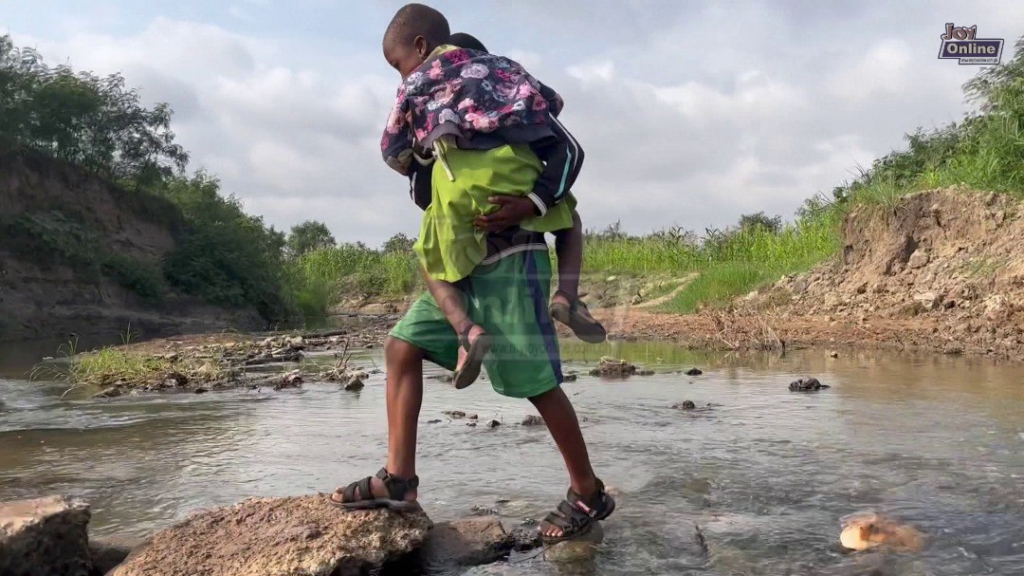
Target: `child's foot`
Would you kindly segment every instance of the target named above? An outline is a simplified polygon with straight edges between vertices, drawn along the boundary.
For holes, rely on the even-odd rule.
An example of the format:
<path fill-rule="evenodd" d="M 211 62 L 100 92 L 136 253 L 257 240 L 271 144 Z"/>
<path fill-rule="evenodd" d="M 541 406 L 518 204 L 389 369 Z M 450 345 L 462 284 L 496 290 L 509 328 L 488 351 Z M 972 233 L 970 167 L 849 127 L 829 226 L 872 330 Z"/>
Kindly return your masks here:
<path fill-rule="evenodd" d="M 570 489 L 565 500 L 560 503 L 554 512 L 548 514 L 538 527 L 544 544 L 550 545 L 575 538 L 586 534 L 592 529 L 594 524 L 607 518 L 614 512 L 616 503 L 612 497 L 605 492 L 603 483 L 598 478 L 595 494 L 586 500 Z"/>
<path fill-rule="evenodd" d="M 600 343 L 605 341 L 607 336 L 605 328 L 595 319 L 591 316 L 587 307 L 579 298 L 559 290 L 553 296 L 549 311 L 554 319 L 570 327 L 576 336 L 587 343 Z"/>
<path fill-rule="evenodd" d="M 335 506 L 347 509 L 363 509 L 388 508 L 401 511 L 417 509 L 419 505 L 416 500 L 417 496 L 418 477 L 414 476 L 409 479 L 400 479 L 388 473 L 386 469 L 382 468 L 375 477 L 367 477 L 359 481 L 354 482 L 343 488 L 336 489 L 329 497 L 330 503 Z"/>
<path fill-rule="evenodd" d="M 456 370 L 453 379 L 453 383 L 456 389 L 462 389 L 472 384 L 479 376 L 484 358 L 491 348 L 493 341 L 483 328 L 471 323 L 460 336 L 460 345 Z"/>

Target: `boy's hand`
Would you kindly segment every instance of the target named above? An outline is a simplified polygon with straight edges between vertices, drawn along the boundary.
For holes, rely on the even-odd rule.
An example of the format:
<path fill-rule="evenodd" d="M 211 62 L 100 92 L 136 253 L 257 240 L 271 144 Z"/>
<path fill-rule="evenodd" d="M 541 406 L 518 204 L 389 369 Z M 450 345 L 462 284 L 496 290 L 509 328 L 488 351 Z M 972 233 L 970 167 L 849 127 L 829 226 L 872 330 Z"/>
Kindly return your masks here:
<path fill-rule="evenodd" d="M 536 216 L 536 206 L 530 198 L 508 195 L 497 195 L 489 198 L 490 202 L 499 206 L 498 210 L 490 214 L 477 217 L 474 222 L 475 227 L 491 232 L 498 232 L 519 224 L 524 220 Z"/>

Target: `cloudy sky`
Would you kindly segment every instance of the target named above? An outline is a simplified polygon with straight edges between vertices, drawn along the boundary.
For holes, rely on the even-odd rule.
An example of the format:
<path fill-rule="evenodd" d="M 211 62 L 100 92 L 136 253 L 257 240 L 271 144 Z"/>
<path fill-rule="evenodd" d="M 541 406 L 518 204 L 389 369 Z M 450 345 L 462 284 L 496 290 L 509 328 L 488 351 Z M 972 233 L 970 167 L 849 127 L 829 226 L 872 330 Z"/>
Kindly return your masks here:
<path fill-rule="evenodd" d="M 625 229 L 638 233 L 675 225 L 696 230 L 733 224 L 741 214 L 763 210 L 790 219 L 805 198 L 838 185 L 875 158 L 903 145 L 902 135 L 918 126 L 934 126 L 956 120 L 967 110 L 960 87 L 978 68 L 936 59 L 945 22 L 978 27 L 979 38 L 1006 38 L 1005 62 L 1024 29 L 1024 1 L 840 1 L 530 0 L 435 0 L 455 30 L 474 33 L 494 52 L 511 56 L 563 95 L 567 103 L 562 119 L 587 151 L 587 162 L 575 188 L 585 226 L 593 229 L 619 220 Z M 148 102 L 167 101 L 175 111 L 174 129 L 193 158 L 192 168 L 207 168 L 252 211 L 280 229 L 311 218 L 326 222 L 340 242 L 360 240 L 376 246 L 396 232 L 417 233 L 420 213 L 407 197 L 407 182 L 381 162 L 378 142 L 399 78 L 381 57 L 380 40 L 388 21 L 403 1 L 356 0 L 0 0 L 0 33 L 11 33 L 17 45 L 37 48 L 51 64 L 64 62 L 99 73 L 121 72 Z"/>

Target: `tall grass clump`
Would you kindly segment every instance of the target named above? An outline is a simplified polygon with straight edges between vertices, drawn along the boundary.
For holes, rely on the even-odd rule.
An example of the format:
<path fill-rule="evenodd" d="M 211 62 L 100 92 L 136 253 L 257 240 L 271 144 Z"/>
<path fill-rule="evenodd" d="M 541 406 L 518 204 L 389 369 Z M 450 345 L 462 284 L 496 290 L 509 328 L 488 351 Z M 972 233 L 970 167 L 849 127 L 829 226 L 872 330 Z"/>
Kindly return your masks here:
<path fill-rule="evenodd" d="M 386 297 L 399 298 L 409 295 L 420 283 L 411 246 L 407 249 L 372 249 L 360 244 L 343 244 L 338 246 L 311 250 L 296 258 L 290 265 L 291 288 L 298 307 L 307 323 L 322 321 L 330 307 L 347 298 L 356 297 Z"/>

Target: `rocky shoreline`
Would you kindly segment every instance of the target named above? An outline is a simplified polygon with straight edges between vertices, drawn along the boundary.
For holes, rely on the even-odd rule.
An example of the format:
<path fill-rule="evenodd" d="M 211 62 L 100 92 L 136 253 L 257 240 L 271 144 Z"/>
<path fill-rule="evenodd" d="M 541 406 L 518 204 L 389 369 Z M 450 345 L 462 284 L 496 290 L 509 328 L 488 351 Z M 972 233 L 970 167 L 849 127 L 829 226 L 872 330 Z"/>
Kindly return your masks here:
<path fill-rule="evenodd" d="M 366 378 L 375 371 L 362 369 L 351 364 L 352 356 L 358 352 L 380 347 L 386 333 L 397 320 L 397 316 L 361 316 L 357 326 L 310 332 L 259 334 L 224 333 L 175 336 L 80 353 L 65 359 L 45 358 L 32 374 L 34 379 L 67 381 L 72 389 L 81 388 L 93 397 L 111 398 L 148 392 L 178 392 L 201 393 L 237 388 L 281 390 L 300 387 L 304 381 L 337 382 L 350 392 L 361 389 Z"/>

